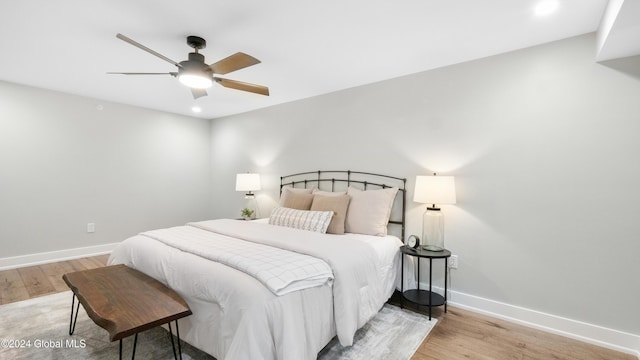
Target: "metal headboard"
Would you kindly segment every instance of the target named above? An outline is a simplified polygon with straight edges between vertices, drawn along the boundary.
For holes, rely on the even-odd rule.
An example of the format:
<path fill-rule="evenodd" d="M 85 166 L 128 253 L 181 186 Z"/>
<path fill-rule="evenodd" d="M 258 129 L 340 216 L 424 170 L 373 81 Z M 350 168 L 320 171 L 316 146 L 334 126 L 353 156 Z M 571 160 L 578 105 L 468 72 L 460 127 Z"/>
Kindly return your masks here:
<path fill-rule="evenodd" d="M 299 187 L 307 188 L 310 186 L 314 186 L 321 190 L 330 191 L 335 191 L 336 184 L 346 185 L 345 190 L 349 186 L 355 184 L 362 185 L 363 190 L 367 190 L 371 185 L 377 188 L 384 188 L 397 187 L 399 190 L 394 201 L 394 208 L 396 208 L 396 204 L 399 200 L 401 204 L 401 215 L 399 216 L 392 211 L 389 224 L 398 225 L 401 227 L 401 240 L 404 241 L 405 233 L 406 205 L 406 178 L 402 178 L 379 174 L 346 170 L 347 171 L 320 171 L 305 172 L 288 175 L 281 177 L 280 194 L 284 186 Z"/>

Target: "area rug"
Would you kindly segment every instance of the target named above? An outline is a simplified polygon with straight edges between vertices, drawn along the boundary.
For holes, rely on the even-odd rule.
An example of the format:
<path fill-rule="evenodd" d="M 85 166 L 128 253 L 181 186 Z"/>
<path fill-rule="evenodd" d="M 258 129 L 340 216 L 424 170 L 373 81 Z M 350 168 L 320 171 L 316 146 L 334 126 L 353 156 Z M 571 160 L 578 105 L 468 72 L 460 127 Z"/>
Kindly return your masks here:
<path fill-rule="evenodd" d="M 106 331 L 93 323 L 81 306 L 74 335 L 68 335 L 71 300 L 71 292 L 65 292 L 0 306 L 0 359 L 18 359 L 41 360 L 57 359 L 74 360 L 87 359 L 98 360 L 117 359 L 119 350 L 118 342 L 110 342 Z M 436 318 L 429 322 L 428 317 L 387 304 L 374 318 L 356 333 L 354 345 L 350 347 L 342 347 L 335 338 L 319 353 L 318 360 L 405 360 L 410 358 L 436 323 Z M 173 359 L 172 347 L 167 331 L 159 327 L 139 334 L 136 352 L 136 359 L 144 360 Z M 216 360 L 213 357 L 183 342 L 183 360 Z M 123 357 L 127 358 L 131 356 L 133 338 L 123 340 Z"/>

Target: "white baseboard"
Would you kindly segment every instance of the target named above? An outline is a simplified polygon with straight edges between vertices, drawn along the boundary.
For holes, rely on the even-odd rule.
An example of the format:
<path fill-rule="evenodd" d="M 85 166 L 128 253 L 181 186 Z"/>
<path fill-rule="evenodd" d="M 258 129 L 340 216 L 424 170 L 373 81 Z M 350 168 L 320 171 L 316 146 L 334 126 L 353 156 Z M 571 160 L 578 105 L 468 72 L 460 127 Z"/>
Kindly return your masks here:
<path fill-rule="evenodd" d="M 87 247 L 69 249 L 18 256 L 12 257 L 0 258 L 0 270 L 5 270 L 54 262 L 63 261 L 80 258 L 106 254 L 111 252 L 119 243 L 98 245 Z"/>
<path fill-rule="evenodd" d="M 455 291 L 449 290 L 448 304 L 464 309 L 541 330 L 621 352 L 633 355 L 640 359 L 640 335 L 637 335 L 562 317 L 537 311 Z M 434 287 L 435 291 L 442 293 L 443 289 Z"/>

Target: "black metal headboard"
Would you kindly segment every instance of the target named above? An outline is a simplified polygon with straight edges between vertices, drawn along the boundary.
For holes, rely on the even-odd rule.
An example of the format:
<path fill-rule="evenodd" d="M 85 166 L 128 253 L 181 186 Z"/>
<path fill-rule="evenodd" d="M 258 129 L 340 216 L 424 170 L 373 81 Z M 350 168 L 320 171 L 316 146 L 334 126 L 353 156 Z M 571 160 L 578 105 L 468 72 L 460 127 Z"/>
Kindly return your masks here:
<path fill-rule="evenodd" d="M 346 170 L 347 171 L 322 171 L 318 171 L 298 173 L 284 176 L 281 177 L 280 192 L 284 186 L 308 188 L 310 186 L 314 186 L 321 190 L 328 191 L 334 191 L 345 190 L 350 186 L 354 184 L 362 185 L 363 190 L 367 190 L 370 185 L 376 188 L 384 188 L 397 187 L 399 190 L 394 203 L 389 224 L 399 225 L 401 229 L 401 240 L 404 241 L 405 233 L 406 201 L 406 178 L 402 178 L 379 174 Z M 341 189 L 336 190 L 337 187 Z"/>

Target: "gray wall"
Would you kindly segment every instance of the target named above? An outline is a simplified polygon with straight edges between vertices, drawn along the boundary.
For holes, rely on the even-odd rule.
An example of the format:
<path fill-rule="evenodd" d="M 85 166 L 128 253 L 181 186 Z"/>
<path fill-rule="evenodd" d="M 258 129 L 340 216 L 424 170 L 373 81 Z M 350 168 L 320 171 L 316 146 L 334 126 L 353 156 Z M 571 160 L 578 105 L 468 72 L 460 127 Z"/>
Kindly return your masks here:
<path fill-rule="evenodd" d="M 262 174 L 264 189 L 258 196 L 262 214 L 267 216 L 278 195 L 278 176 L 294 172 L 323 169 L 353 169 L 408 177 L 411 200 L 415 176 L 436 172 L 456 176 L 458 204 L 442 207 L 446 214 L 446 246 L 459 256 L 459 269 L 452 271 L 452 286 L 457 291 L 640 335 L 640 312 L 635 311 L 640 293 L 640 261 L 636 260 L 640 251 L 640 167 L 637 160 L 640 153 L 640 100 L 639 57 L 613 64 L 594 63 L 595 38 L 592 34 L 360 87 L 212 121 L 212 148 L 214 217 L 237 217 L 244 201 L 242 195 L 233 191 L 236 172 L 256 171 Z M 408 233 L 420 233 L 423 205 L 409 201 Z"/>
<path fill-rule="evenodd" d="M 210 121 L 180 116 L 7 83 L 0 83 L 0 258 L 119 242 L 143 230 L 182 224 L 188 221 L 209 218 L 211 210 Z M 88 222 L 96 223 L 96 232 L 91 235 L 85 231 Z"/>

